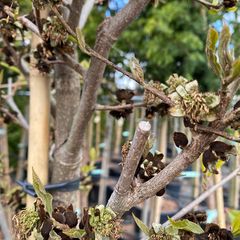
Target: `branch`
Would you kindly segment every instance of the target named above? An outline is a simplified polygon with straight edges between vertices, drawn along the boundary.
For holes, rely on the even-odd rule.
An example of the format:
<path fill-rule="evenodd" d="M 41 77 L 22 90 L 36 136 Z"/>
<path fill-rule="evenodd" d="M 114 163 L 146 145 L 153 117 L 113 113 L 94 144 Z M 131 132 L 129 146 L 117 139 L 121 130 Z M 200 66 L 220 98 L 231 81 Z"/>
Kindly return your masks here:
<path fill-rule="evenodd" d="M 207 126 L 195 125 L 194 127 L 194 131 L 199 132 L 212 133 L 216 135 L 220 136 L 231 141 L 240 142 L 240 139 L 238 138 L 234 138 L 234 137 L 227 134 L 226 132 L 215 129 Z"/>
<path fill-rule="evenodd" d="M 69 55 L 61 51 L 61 53 L 63 57 L 63 59 L 67 65 L 78 73 L 84 78 L 86 74 L 87 70 L 88 69 L 83 68 L 81 64 L 80 64 L 73 58 Z"/>
<path fill-rule="evenodd" d="M 146 89 L 153 93 L 153 94 L 157 96 L 164 102 L 170 106 L 172 106 L 175 104 L 174 103 L 164 92 L 149 86 L 145 83 L 141 82 L 138 78 L 134 77 L 133 74 L 119 67 L 113 63 L 101 54 L 100 54 L 96 51 L 92 49 L 88 46 L 86 46 L 88 54 L 92 57 L 95 57 L 100 60 L 104 63 L 111 67 L 127 76 L 135 81 Z M 70 34 L 76 39 L 77 38 L 76 34 L 67 23 L 64 19 L 59 12 L 56 7 L 52 7 L 53 12 L 54 12 L 68 32 Z M 112 40 L 115 40 L 113 37 Z"/>
<path fill-rule="evenodd" d="M 144 150 L 145 145 L 150 134 L 151 126 L 149 122 L 141 121 L 138 125 L 129 151 L 126 158 L 125 163 L 124 161 L 122 172 L 117 184 L 115 188 L 116 193 L 119 195 L 125 195 L 126 192 L 129 192 L 131 184 L 132 184 L 137 167 Z"/>
<path fill-rule="evenodd" d="M 97 104 L 95 108 L 95 110 L 99 111 L 110 110 L 110 111 L 113 110 L 118 110 L 135 108 L 146 107 L 146 104 L 144 103 L 137 103 L 135 104 L 124 104 L 112 106 L 108 105 L 103 105 Z"/>
<path fill-rule="evenodd" d="M 27 130 L 28 130 L 29 126 L 26 119 L 24 117 L 14 100 L 13 98 L 12 89 L 12 80 L 13 79 L 9 78 L 8 83 L 8 93 L 6 99 L 7 104 L 8 104 L 13 111 L 17 113 L 17 118 L 20 125 Z"/>
<path fill-rule="evenodd" d="M 240 171 L 240 167 L 239 165 L 237 169 L 236 169 L 230 174 L 225 178 L 220 181 L 220 182 L 213 186 L 203 193 L 197 198 L 189 204 L 181 209 L 177 214 L 172 217 L 173 220 L 176 220 L 184 216 L 185 215 L 195 207 L 203 201 L 208 197 L 215 191 L 220 187 L 224 185 L 224 184 L 228 182 L 233 178 L 237 176 Z M 169 221 L 168 221 L 163 224 L 164 227 L 168 225 L 169 225 Z"/>
<path fill-rule="evenodd" d="M 227 115 L 223 120 L 223 121 L 225 125 L 228 125 L 236 121 L 240 118 L 240 108 L 236 108 L 238 109 L 232 111 L 227 114 L 225 115 Z"/>
<path fill-rule="evenodd" d="M 106 65 L 101 61 L 95 57 L 91 56 L 91 63 L 86 75 L 83 87 L 83 91 L 78 109 L 73 121 L 72 127 L 70 132 L 68 140 L 63 151 L 67 154 L 71 154 L 72 161 L 75 162 L 79 155 L 79 146 L 82 146 L 84 139 L 84 135 L 86 127 L 94 111 L 95 106 L 97 98 L 97 91 L 100 86 L 102 80 Z M 118 38 L 123 31 L 142 11 L 145 7 L 151 0 L 134 0 L 136 1 L 131 1 L 119 12 L 115 16 L 111 18 L 106 18 L 98 29 L 97 38 L 95 44 L 94 51 L 98 53 L 105 58 L 107 58 L 111 48 L 113 44 Z"/>
<path fill-rule="evenodd" d="M 19 21 L 27 28 L 41 38 L 41 36 L 38 28 L 35 24 L 25 17 L 24 16 L 20 16 L 18 17 L 17 18 L 18 22 Z M 9 16 L 13 18 L 15 18 L 15 16 L 12 12 L 10 7 L 6 6 L 4 6 L 4 9 L 3 9 L 5 13 Z"/>

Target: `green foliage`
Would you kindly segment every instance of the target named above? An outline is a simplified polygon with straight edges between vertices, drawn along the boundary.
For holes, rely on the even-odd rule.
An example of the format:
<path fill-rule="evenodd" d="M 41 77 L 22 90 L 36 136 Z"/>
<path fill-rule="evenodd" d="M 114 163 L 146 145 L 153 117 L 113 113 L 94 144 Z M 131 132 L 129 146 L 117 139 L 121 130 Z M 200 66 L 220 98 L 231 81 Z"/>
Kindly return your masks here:
<path fill-rule="evenodd" d="M 240 211 L 238 210 L 230 209 L 229 211 L 228 209 L 228 214 L 231 222 L 232 234 L 233 232 L 234 237 L 236 237 L 240 236 Z"/>
<path fill-rule="evenodd" d="M 169 220 L 172 226 L 179 230 L 183 230 L 187 231 L 197 234 L 205 233 L 204 232 L 200 225 L 197 224 L 186 219 L 182 220 L 179 220 L 175 221 L 170 218 L 169 219 Z"/>
<path fill-rule="evenodd" d="M 33 182 L 33 186 L 36 193 L 39 198 L 41 199 L 45 206 L 47 211 L 50 216 L 52 215 L 52 200 L 53 198 L 51 194 L 47 193 L 41 181 L 35 172 L 33 168 L 32 170 Z"/>
<path fill-rule="evenodd" d="M 68 229 L 63 231 L 64 234 L 72 238 L 77 238 L 81 239 L 81 236 L 82 238 L 85 234 L 85 231 L 81 229 L 78 229 L 74 228 L 72 229 Z"/>

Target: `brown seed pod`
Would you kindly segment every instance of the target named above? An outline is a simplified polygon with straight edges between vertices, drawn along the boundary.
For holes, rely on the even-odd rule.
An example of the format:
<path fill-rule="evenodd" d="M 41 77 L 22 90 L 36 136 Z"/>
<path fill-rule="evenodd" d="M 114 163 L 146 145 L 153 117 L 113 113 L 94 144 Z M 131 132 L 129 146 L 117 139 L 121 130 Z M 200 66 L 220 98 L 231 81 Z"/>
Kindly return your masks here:
<path fill-rule="evenodd" d="M 124 109 L 114 110 L 110 111 L 110 116 L 111 114 L 114 118 L 118 119 L 123 118 L 127 118 L 129 115 L 130 114 L 132 113 L 132 108 L 128 108 Z"/>
<path fill-rule="evenodd" d="M 78 219 L 76 213 L 75 213 L 72 211 L 66 211 L 64 214 L 65 219 L 66 219 L 65 223 L 71 228 L 75 227 L 77 225 L 78 221 Z"/>
<path fill-rule="evenodd" d="M 218 157 L 213 153 L 211 149 L 207 149 L 203 154 L 203 156 L 202 161 L 205 168 L 206 169 L 205 172 L 207 172 L 207 170 L 208 170 L 213 173 L 218 174 L 218 172 L 215 168 L 215 165 L 218 159 Z"/>
<path fill-rule="evenodd" d="M 131 99 L 134 95 L 134 91 L 126 89 L 120 89 L 116 91 L 116 96 L 118 101 L 120 102 L 124 101 L 129 104 L 133 102 L 132 101 Z"/>
<path fill-rule="evenodd" d="M 160 196 L 159 197 L 164 195 L 165 193 L 165 188 L 161 189 L 158 193 L 157 191 L 156 196 Z"/>
<path fill-rule="evenodd" d="M 213 151 L 222 153 L 226 152 L 230 152 L 232 150 L 233 146 L 220 141 L 215 141 L 210 144 L 210 149 Z"/>
<path fill-rule="evenodd" d="M 63 213 L 55 211 L 52 213 L 52 217 L 58 222 L 62 224 L 65 224 L 66 220 L 65 215 L 64 217 Z"/>
<path fill-rule="evenodd" d="M 45 219 L 42 225 L 41 229 L 40 233 L 41 231 L 41 234 L 44 239 L 44 240 L 48 240 L 50 231 L 51 231 L 53 227 L 53 223 L 51 219 Z"/>
<path fill-rule="evenodd" d="M 223 0 L 223 6 L 226 8 L 232 8 L 236 6 L 237 2 L 237 0 Z"/>
<path fill-rule="evenodd" d="M 186 147 L 188 145 L 188 141 L 187 137 L 184 133 L 178 132 L 174 132 L 174 134 L 173 139 L 176 146 L 182 149 Z"/>
<path fill-rule="evenodd" d="M 184 116 L 183 121 L 185 127 L 193 128 L 194 126 L 195 125 L 191 122 L 190 118 L 186 117 L 185 118 Z"/>

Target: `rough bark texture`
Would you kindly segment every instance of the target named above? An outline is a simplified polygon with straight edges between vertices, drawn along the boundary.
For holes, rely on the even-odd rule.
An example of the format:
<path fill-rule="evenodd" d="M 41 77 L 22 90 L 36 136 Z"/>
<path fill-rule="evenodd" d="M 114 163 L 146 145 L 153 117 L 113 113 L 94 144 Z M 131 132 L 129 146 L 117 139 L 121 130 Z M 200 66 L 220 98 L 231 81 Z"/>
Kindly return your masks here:
<path fill-rule="evenodd" d="M 60 65 L 55 68 L 55 86 L 56 92 L 55 96 L 56 102 L 55 132 L 55 144 L 54 163 L 52 173 L 51 182 L 56 183 L 68 180 L 73 180 L 79 177 L 79 168 L 75 168 L 71 166 L 61 166 L 67 156 L 62 154 L 61 149 L 66 141 L 67 141 L 72 124 L 75 113 L 76 113 L 80 98 L 80 78 L 79 74 L 72 69 L 65 65 Z M 81 10 L 82 5 L 82 1 L 74 0 L 72 3 L 72 7 L 73 11 L 70 13 L 68 22 L 72 29 L 75 29 L 79 21 Z M 76 192 L 67 192 L 63 194 L 62 192 L 54 192 L 54 199 L 56 203 L 65 202 L 76 202 Z M 68 201 L 64 200 L 68 199 Z"/>
<path fill-rule="evenodd" d="M 79 176 L 80 156 L 80 150 L 84 140 L 85 131 L 94 111 L 97 98 L 97 91 L 100 86 L 106 66 L 103 62 L 92 56 L 90 66 L 85 76 L 83 89 L 81 99 L 75 115 L 68 139 L 65 144 L 62 134 L 61 137 L 62 141 L 59 149 L 55 154 L 57 161 L 56 166 L 53 170 L 53 177 L 52 181 L 66 180 L 73 179 Z M 107 58 L 112 45 L 117 39 L 123 30 L 138 16 L 148 3 L 151 0 L 136 0 L 134 1 L 130 1 L 125 8 L 118 13 L 114 17 L 105 19 L 99 28 L 95 45 L 94 50 L 103 56 Z M 73 194 L 69 193 L 64 195 L 60 193 L 59 195 L 55 194 L 54 196 L 57 201 L 64 202 L 70 202 L 70 201 L 74 202 Z M 69 114 L 66 118 L 70 118 Z M 68 81 L 73 80 L 68 78 Z"/>

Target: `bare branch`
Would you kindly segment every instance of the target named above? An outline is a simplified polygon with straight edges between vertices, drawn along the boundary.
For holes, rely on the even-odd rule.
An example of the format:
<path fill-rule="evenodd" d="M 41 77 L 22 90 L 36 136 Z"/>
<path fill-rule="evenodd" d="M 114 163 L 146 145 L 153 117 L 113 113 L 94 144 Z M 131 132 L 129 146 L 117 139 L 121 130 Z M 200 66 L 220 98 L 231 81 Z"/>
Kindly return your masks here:
<path fill-rule="evenodd" d="M 240 118 L 240 108 L 236 108 L 238 109 L 232 111 L 227 114 L 226 113 L 226 117 L 223 119 L 223 123 L 226 125 L 229 125 L 234 122 Z"/>
<path fill-rule="evenodd" d="M 89 47 L 90 46 L 86 46 L 88 52 L 90 56 L 95 57 L 102 61 L 104 63 L 111 67 L 127 76 L 135 81 L 139 84 L 143 86 L 143 87 L 151 92 L 157 96 L 164 102 L 170 106 L 173 106 L 174 104 L 173 102 L 165 93 L 147 85 L 147 84 L 140 81 L 139 80 L 139 79 L 133 76 L 133 74 L 119 67 L 113 63 L 105 57 Z M 70 34 L 75 38 L 76 38 L 76 34 L 67 23 L 55 7 L 52 8 L 52 9 L 61 22 L 68 32 Z"/>
<path fill-rule="evenodd" d="M 86 23 L 88 17 L 94 5 L 95 1 L 96 0 L 87 0 L 83 6 L 82 11 L 80 18 L 79 25 L 80 29 L 84 29 L 83 28 Z"/>
<path fill-rule="evenodd" d="M 225 178 L 220 181 L 220 182 L 213 186 L 209 189 L 203 193 L 197 198 L 189 204 L 181 209 L 177 214 L 172 217 L 173 220 L 176 220 L 184 216 L 185 215 L 195 207 L 203 201 L 208 197 L 220 187 L 224 185 L 224 184 L 228 182 L 233 178 L 237 176 L 240 170 L 240 166 L 239 165 L 237 169 L 236 169 L 230 174 Z M 168 220 L 167 222 L 163 224 L 164 227 L 170 224 Z"/>
<path fill-rule="evenodd" d="M 103 105 L 97 104 L 95 108 L 95 110 L 99 111 L 112 110 L 117 110 L 128 109 L 142 107 L 146 107 L 146 104 L 144 103 L 138 103 L 134 104 L 124 104 L 112 106 L 108 105 Z"/>
<path fill-rule="evenodd" d="M 95 57 L 92 57 L 90 66 L 86 74 L 83 89 L 84 89 L 78 110 L 75 116 L 68 140 L 65 146 L 64 150 L 66 153 L 71 153 L 72 161 L 76 161 L 76 157 L 79 156 L 79 145 L 81 146 L 84 140 L 84 133 L 87 125 L 91 117 L 94 110 L 97 98 L 97 91 L 101 83 L 105 69 L 106 65 L 101 61 Z M 134 0 L 136 1 L 131 1 L 119 12 L 115 16 L 111 18 L 106 18 L 101 25 L 98 31 L 97 37 L 94 49 L 98 53 L 105 58 L 107 58 L 110 51 L 112 45 L 117 39 L 125 28 L 138 16 L 149 2 L 151 0 Z"/>
<path fill-rule="evenodd" d="M 240 142 L 240 139 L 238 138 L 234 138 L 234 137 L 227 134 L 226 132 L 215 129 L 207 126 L 195 125 L 194 127 L 194 131 L 199 132 L 212 133 L 218 136 L 220 136 L 231 141 Z"/>
<path fill-rule="evenodd" d="M 73 58 L 69 55 L 63 52 L 61 52 L 61 53 L 63 57 L 63 59 L 67 65 L 78 73 L 84 78 L 86 74 L 87 70 L 88 69 L 83 68 L 81 64 L 80 64 Z"/>

